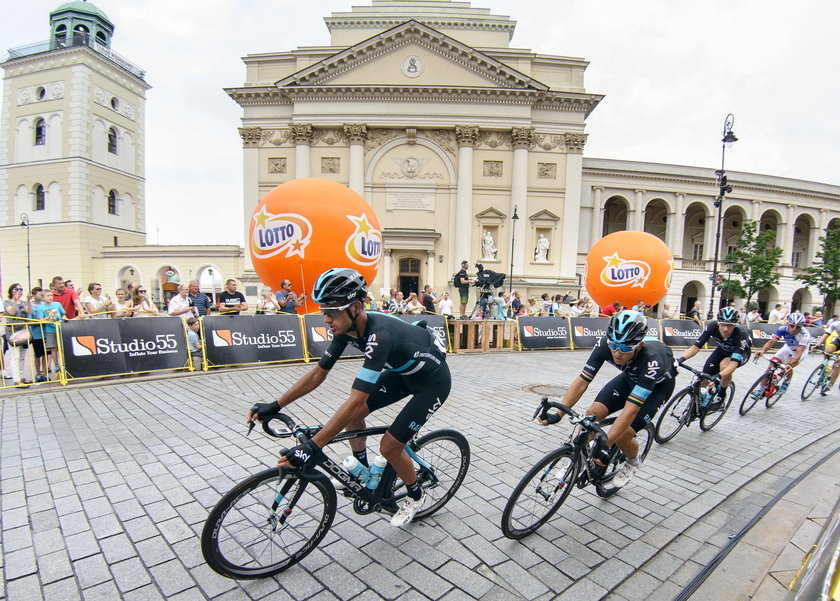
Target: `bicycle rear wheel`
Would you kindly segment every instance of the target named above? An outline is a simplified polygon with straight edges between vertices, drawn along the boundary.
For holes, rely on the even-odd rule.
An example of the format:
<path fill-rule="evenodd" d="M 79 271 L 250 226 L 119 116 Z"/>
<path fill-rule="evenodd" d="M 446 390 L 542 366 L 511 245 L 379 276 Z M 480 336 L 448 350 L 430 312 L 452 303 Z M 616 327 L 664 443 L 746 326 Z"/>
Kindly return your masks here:
<path fill-rule="evenodd" d="M 528 471 L 514 489 L 503 510 L 501 528 L 505 536 L 512 539 L 520 539 L 534 532 L 545 523 L 557 512 L 572 490 L 580 468 L 574 447 L 568 444 L 547 454 Z"/>
<path fill-rule="evenodd" d="M 747 414 L 754 406 L 758 400 L 764 396 L 764 392 L 770 380 L 770 373 L 765 373 L 758 378 L 748 390 L 743 399 L 739 408 L 739 414 L 743 416 Z"/>
<path fill-rule="evenodd" d="M 730 406 L 734 397 L 735 391 L 735 387 L 734 382 L 730 382 L 728 387 L 723 406 L 718 410 L 713 412 L 706 409 L 702 414 L 699 424 L 701 430 L 706 431 L 710 430 L 720 422 Z"/>
<path fill-rule="evenodd" d="M 801 392 L 801 400 L 806 401 L 813 393 L 817 388 L 821 387 L 823 376 L 825 369 L 824 363 L 814 369 L 808 378 Z"/>
<path fill-rule="evenodd" d="M 206 562 L 216 572 L 226 577 L 237 579 L 253 579 L 267 577 L 278 573 L 297 563 L 313 550 L 328 532 L 336 512 L 336 497 L 333 485 L 322 474 L 310 481 L 300 479 L 297 474 L 272 468 L 251 476 L 237 485 L 218 502 L 207 518 L 201 536 L 201 549 Z"/>
<path fill-rule="evenodd" d="M 615 494 L 621 489 L 610 485 L 611 481 L 626 460 L 626 456 L 614 445 L 610 450 L 611 460 L 603 476 L 595 482 L 596 494 L 603 498 L 608 498 Z M 639 452 L 638 456 L 640 463 L 644 463 L 647 456 L 653 443 L 655 435 L 653 425 L 648 423 L 644 428 L 636 433 L 635 439 L 639 446 Z M 614 422 L 616 418 L 609 418 L 599 423 L 603 426 Z"/>
<path fill-rule="evenodd" d="M 673 396 L 660 411 L 654 432 L 655 439 L 658 443 L 663 444 L 673 439 L 680 430 L 688 423 L 691 413 L 693 400 L 692 387 L 686 387 Z"/>

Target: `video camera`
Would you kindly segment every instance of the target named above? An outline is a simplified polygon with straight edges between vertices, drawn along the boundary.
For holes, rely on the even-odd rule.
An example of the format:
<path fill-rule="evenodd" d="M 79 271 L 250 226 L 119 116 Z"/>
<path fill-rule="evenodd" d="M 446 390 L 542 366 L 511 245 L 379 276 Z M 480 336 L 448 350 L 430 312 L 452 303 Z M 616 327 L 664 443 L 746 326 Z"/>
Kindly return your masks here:
<path fill-rule="evenodd" d="M 497 272 L 490 270 L 485 270 L 482 264 L 476 262 L 475 266 L 477 271 L 477 275 L 475 279 L 475 286 L 484 289 L 502 288 L 506 275 L 507 274 Z"/>

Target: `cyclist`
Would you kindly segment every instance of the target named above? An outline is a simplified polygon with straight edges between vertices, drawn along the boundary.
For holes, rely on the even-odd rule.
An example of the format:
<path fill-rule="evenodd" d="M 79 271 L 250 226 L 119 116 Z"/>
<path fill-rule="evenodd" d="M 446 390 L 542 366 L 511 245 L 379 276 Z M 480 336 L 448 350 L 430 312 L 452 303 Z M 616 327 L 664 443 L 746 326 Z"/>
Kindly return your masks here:
<path fill-rule="evenodd" d="M 824 352 L 828 355 L 835 353 L 840 353 L 840 320 L 835 320 L 827 327 L 824 333 L 817 342 L 816 346 L 825 343 Z M 836 366 L 831 370 L 829 387 L 834 386 L 840 373 L 840 368 Z"/>
<path fill-rule="evenodd" d="M 720 384 L 717 388 L 717 396 L 709 405 L 709 411 L 718 411 L 723 405 L 726 392 L 735 370 L 746 363 L 751 355 L 751 337 L 745 326 L 738 323 L 739 319 L 739 312 L 732 307 L 721 308 L 717 316 L 717 320 L 708 322 L 703 332 L 693 345 L 687 348 L 677 362 L 680 364 L 696 355 L 703 346 L 711 339 L 717 343 L 716 347 L 707 359 L 702 371 L 710 375 L 720 374 Z"/>
<path fill-rule="evenodd" d="M 761 349 L 755 358 L 756 362 L 778 340 L 783 340 L 784 344 L 773 356 L 783 364 L 786 372 L 786 376 L 779 389 L 780 395 L 785 393 L 792 379 L 794 368 L 807 356 L 809 344 L 811 340 L 809 332 L 804 328 L 806 319 L 803 314 L 798 311 L 787 316 L 787 324 L 779 328 Z"/>
<path fill-rule="evenodd" d="M 380 453 L 393 467 L 407 488 L 407 495 L 391 520 L 391 525 L 402 526 L 410 522 L 423 504 L 425 493 L 417 480 L 412 461 L 404 449 L 407 443 L 445 401 L 451 389 L 450 371 L 446 363 L 446 347 L 432 330 L 407 323 L 396 317 L 376 312 L 366 312 L 363 302 L 369 291 L 364 279 L 355 269 L 334 269 L 326 271 L 317 278 L 311 298 L 320 305 L 325 321 L 333 336 L 332 342 L 316 366 L 301 378 L 275 402 L 257 404 L 257 413 L 249 412 L 248 421 L 261 420 L 315 389 L 322 383 L 348 344 L 363 351 L 365 359 L 354 380 L 349 397 L 323 427 L 308 443 L 296 446 L 279 458 L 278 467 L 300 467 L 311 462 L 321 455 L 321 448 L 335 437 L 342 429 L 360 429 L 365 427 L 365 418 L 373 411 L 388 406 L 409 395 L 413 395 L 381 439 Z M 368 464 L 364 437 L 349 441 L 354 454 L 361 463 Z"/>
<path fill-rule="evenodd" d="M 604 363 L 609 362 L 622 372 L 601 389 L 593 403 L 585 412 L 601 420 L 618 411 L 622 411 L 608 433 L 607 445 L 598 461 L 603 464 L 609 447 L 615 443 L 628 459 L 612 480 L 612 485 L 619 489 L 627 484 L 640 466 L 638 458 L 639 446 L 633 437 L 652 420 L 658 409 L 672 394 L 675 386 L 676 364 L 670 347 L 652 338 L 646 338 L 648 327 L 645 317 L 639 311 L 625 310 L 613 316 L 608 326 L 606 335 L 598 340 L 579 377 L 575 379 L 562 399 L 562 404 L 572 407 L 577 403 Z M 543 425 L 559 422 L 563 414 L 550 414 L 547 420 L 540 420 Z"/>

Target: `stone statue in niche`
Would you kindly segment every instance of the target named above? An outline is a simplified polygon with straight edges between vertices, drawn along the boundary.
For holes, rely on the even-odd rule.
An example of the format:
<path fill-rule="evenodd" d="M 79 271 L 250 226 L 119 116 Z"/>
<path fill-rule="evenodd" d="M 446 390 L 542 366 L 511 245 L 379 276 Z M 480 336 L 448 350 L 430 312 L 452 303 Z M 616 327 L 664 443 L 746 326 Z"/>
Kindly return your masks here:
<path fill-rule="evenodd" d="M 495 260 L 497 251 L 496 245 L 491 233 L 489 230 L 485 230 L 483 235 L 482 246 L 482 260 Z"/>
<path fill-rule="evenodd" d="M 535 262 L 548 262 L 548 252 L 550 247 L 550 243 L 548 238 L 546 238 L 544 234 L 540 233 L 537 241 L 537 245 L 535 251 Z"/>

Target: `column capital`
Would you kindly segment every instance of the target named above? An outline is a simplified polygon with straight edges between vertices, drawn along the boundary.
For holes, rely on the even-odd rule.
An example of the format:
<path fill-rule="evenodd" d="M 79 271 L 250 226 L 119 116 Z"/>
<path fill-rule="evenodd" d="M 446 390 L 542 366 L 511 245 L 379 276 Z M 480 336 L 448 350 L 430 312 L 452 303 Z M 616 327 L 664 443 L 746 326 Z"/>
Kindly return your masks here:
<path fill-rule="evenodd" d="M 350 144 L 362 144 L 367 138 L 367 134 L 368 132 L 366 124 L 358 123 L 352 123 L 350 124 L 344 124 L 343 128 L 345 136 Z"/>
<path fill-rule="evenodd" d="M 594 191 L 603 192 L 604 188 L 603 186 L 592 186 L 592 190 Z"/>
<path fill-rule="evenodd" d="M 392 249 L 390 248 L 386 248 L 384 249 L 383 250 L 383 254 L 390 257 L 392 253 Z"/>
<path fill-rule="evenodd" d="M 467 146 L 474 147 L 478 141 L 479 137 L 479 126 L 461 126 L 455 125 L 455 136 L 459 147 Z"/>
<path fill-rule="evenodd" d="M 634 189 L 634 193 L 637 195 L 642 195 L 647 192 L 643 189 Z"/>
<path fill-rule="evenodd" d="M 303 124 L 295 123 L 297 124 L 290 124 L 291 136 L 296 144 L 311 144 L 313 137 L 313 129 L 311 124 Z"/>
<path fill-rule="evenodd" d="M 577 133 L 565 133 L 564 136 L 565 145 L 568 153 L 573 153 L 582 154 L 586 142 L 589 134 Z"/>
<path fill-rule="evenodd" d="M 511 145 L 513 149 L 523 148 L 530 149 L 534 141 L 534 128 L 518 127 L 511 128 Z"/>
<path fill-rule="evenodd" d="M 262 136 L 262 129 L 258 127 L 254 128 L 243 128 L 238 128 L 239 133 L 243 141 L 243 145 L 246 147 L 256 147 L 260 141 Z"/>

